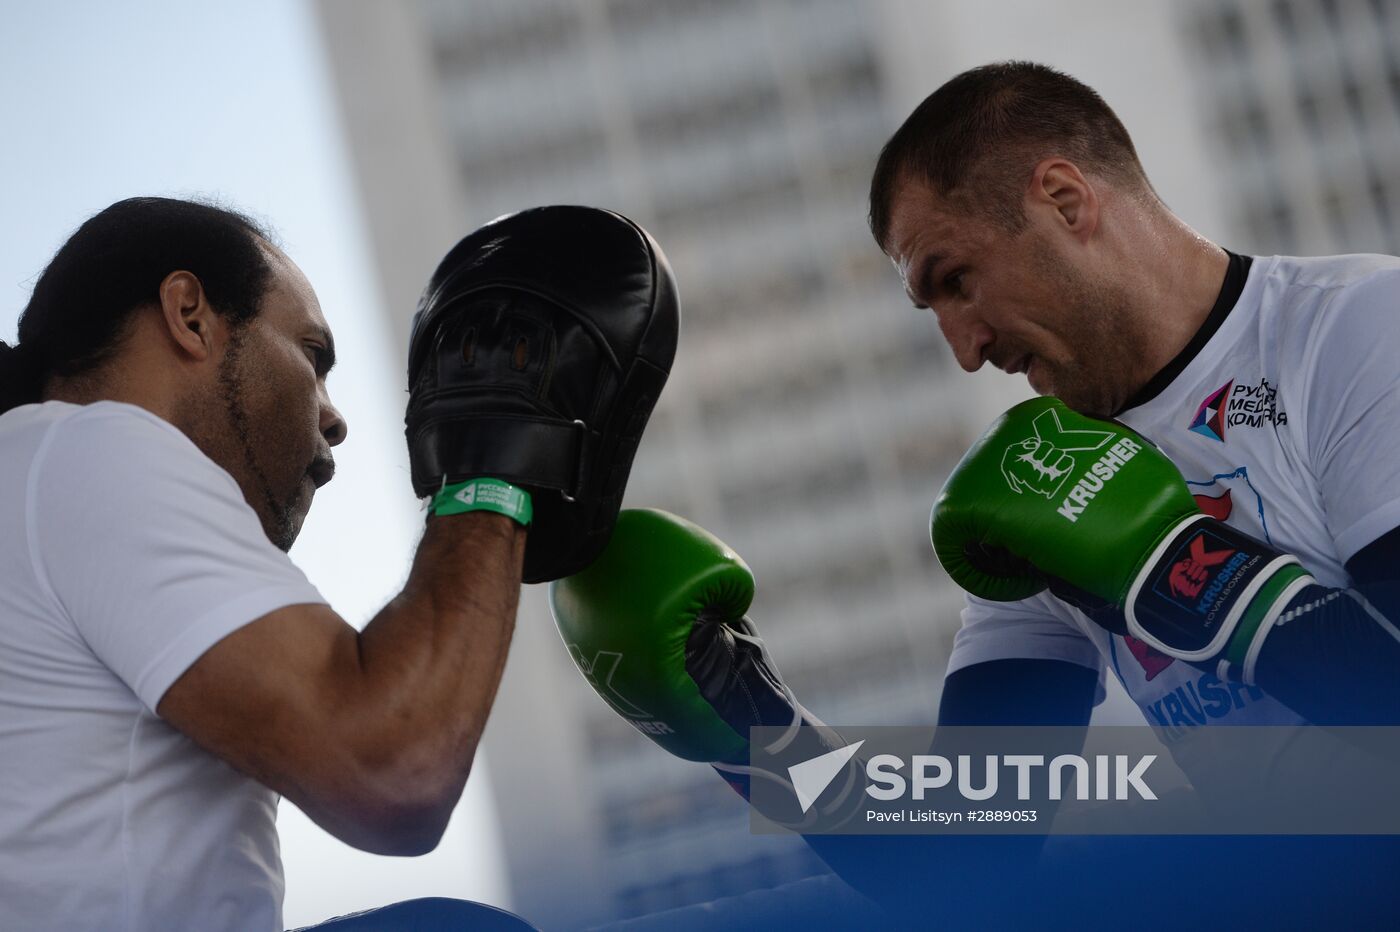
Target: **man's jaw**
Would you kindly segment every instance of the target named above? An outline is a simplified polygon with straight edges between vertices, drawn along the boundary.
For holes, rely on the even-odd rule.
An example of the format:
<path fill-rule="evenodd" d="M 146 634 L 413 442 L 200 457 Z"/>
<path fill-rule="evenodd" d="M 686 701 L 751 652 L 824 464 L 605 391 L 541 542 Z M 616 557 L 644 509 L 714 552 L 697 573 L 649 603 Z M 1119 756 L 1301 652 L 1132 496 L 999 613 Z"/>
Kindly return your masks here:
<path fill-rule="evenodd" d="M 1039 395 L 1053 394 L 1053 386 L 1047 385 L 1043 379 L 1045 375 L 1043 365 L 1034 357 L 1029 357 L 1024 370 L 1026 378 L 1032 389 Z"/>

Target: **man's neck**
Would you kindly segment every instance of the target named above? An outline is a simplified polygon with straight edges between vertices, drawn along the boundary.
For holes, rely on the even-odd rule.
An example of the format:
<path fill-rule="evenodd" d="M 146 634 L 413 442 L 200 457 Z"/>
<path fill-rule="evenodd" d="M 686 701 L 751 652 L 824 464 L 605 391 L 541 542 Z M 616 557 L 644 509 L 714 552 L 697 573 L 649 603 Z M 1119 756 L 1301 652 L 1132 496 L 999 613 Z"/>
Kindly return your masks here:
<path fill-rule="evenodd" d="M 51 376 L 41 399 L 84 405 L 100 401 L 122 402 L 140 407 L 171 423 L 177 423 L 176 406 L 172 401 L 174 395 L 162 380 L 152 376 L 153 368 L 136 365 L 113 365 L 109 363 L 99 370 L 73 377 Z"/>
<path fill-rule="evenodd" d="M 1140 343 L 1145 350 L 1130 390 L 1125 397 L 1132 397 L 1184 350 L 1206 321 L 1219 295 L 1229 263 L 1228 252 L 1197 233 L 1173 215 L 1168 214 L 1149 223 L 1134 247 L 1135 256 L 1123 258 L 1135 272 L 1131 279 L 1135 323 L 1144 338 Z"/>

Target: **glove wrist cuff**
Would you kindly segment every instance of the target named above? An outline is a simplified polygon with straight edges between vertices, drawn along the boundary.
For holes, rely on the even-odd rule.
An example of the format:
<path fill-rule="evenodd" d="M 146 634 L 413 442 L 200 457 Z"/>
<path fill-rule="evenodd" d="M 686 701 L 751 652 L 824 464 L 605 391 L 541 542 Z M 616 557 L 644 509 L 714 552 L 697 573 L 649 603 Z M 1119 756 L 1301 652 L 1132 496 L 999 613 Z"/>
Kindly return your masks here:
<path fill-rule="evenodd" d="M 481 477 L 446 485 L 435 494 L 430 505 L 431 512 L 439 517 L 475 511 L 488 511 L 504 515 L 524 526 L 529 526 L 533 516 L 532 500 L 529 493 L 505 481 L 492 478 Z"/>
<path fill-rule="evenodd" d="M 1267 637 L 1289 607 L 1302 591 L 1317 584 L 1317 580 L 1300 565 L 1295 563 L 1284 567 L 1266 582 L 1249 606 L 1229 644 L 1217 665 L 1217 674 L 1221 680 L 1238 680 L 1250 685 L 1255 685 L 1255 674 L 1258 658 Z"/>
<path fill-rule="evenodd" d="M 1129 633 L 1162 653 L 1194 664 L 1251 669 L 1264 634 L 1295 593 L 1312 579 L 1295 558 L 1218 521 L 1197 514 L 1183 521 L 1168 533 L 1134 580 L 1124 607 Z"/>

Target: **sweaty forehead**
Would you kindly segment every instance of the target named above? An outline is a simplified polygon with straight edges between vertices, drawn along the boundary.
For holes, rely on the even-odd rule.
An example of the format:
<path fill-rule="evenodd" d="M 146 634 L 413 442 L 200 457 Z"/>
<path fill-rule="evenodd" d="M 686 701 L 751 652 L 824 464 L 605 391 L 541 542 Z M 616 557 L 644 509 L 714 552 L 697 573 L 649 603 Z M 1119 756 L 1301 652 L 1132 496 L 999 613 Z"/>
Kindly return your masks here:
<path fill-rule="evenodd" d="M 985 224 L 968 216 L 965 210 L 957 210 L 920 182 L 912 181 L 899 187 L 891 199 L 888 228 L 885 245 L 886 251 L 898 269 L 907 291 L 915 295 L 918 283 L 913 279 L 946 258 L 966 258 L 989 240 L 990 233 Z"/>
<path fill-rule="evenodd" d="M 935 235 L 944 238 L 955 234 L 966 221 L 961 212 L 921 181 L 911 180 L 898 186 L 891 196 L 888 215 L 889 219 L 886 244 L 891 252 L 915 236 Z"/>
<path fill-rule="evenodd" d="M 910 276 L 915 273 L 917 265 L 934 255 L 940 256 L 958 248 L 963 226 L 947 213 L 931 193 L 921 186 L 904 185 L 891 200 L 890 220 L 884 249 L 898 268 L 907 288 L 911 285 Z"/>

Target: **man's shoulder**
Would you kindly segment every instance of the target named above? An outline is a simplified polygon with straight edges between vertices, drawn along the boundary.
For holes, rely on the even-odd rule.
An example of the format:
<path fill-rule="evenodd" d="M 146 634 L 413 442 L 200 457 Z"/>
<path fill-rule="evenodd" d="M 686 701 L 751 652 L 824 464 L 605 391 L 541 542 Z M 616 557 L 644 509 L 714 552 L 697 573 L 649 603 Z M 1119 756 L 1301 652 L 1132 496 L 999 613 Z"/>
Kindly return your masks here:
<path fill-rule="evenodd" d="M 136 436 L 159 437 L 165 439 L 177 439 L 189 442 L 187 437 L 175 426 L 147 409 L 134 404 L 110 400 L 102 400 L 82 405 L 60 402 L 49 402 L 36 406 L 53 421 L 61 421 L 66 429 L 101 431 L 124 431 Z M 51 415 L 46 412 L 51 406 L 55 409 Z"/>
<path fill-rule="evenodd" d="M 1393 324 L 1400 309 L 1400 257 L 1372 254 L 1313 257 L 1276 256 L 1255 260 L 1262 265 L 1260 279 L 1249 289 L 1260 326 L 1273 335 L 1281 365 L 1294 373 L 1334 363 L 1335 359 L 1361 353 L 1376 340 L 1392 345 L 1400 332 Z"/>
<path fill-rule="evenodd" d="M 198 455 L 198 449 L 182 431 L 150 411 L 136 405 L 114 401 L 100 401 L 87 404 L 49 401 L 39 404 L 27 405 L 8 411 L 0 422 L 0 429 L 14 441 L 27 436 L 33 443 L 48 445 L 60 439 L 65 443 L 74 441 L 94 444 L 93 454 L 110 455 L 129 445 L 147 451 L 157 447 L 166 455 L 182 452 Z"/>
<path fill-rule="evenodd" d="M 1378 254 L 1346 254 L 1342 255 L 1307 257 L 1277 256 L 1258 258 L 1254 261 L 1262 264 L 1264 279 L 1284 288 L 1331 292 L 1378 283 L 1393 285 L 1400 282 L 1400 257 Z"/>
<path fill-rule="evenodd" d="M 235 484 L 227 472 L 210 459 L 182 430 L 147 409 L 127 403 L 106 400 L 83 405 L 52 401 L 15 409 L 0 418 L 0 447 L 6 451 L 7 469 L 16 469 L 53 480 L 41 483 L 51 488 L 81 476 L 89 486 L 94 475 L 109 476 L 114 483 L 157 482 L 179 475 L 184 486 L 192 482 L 209 489 Z"/>

